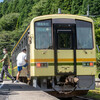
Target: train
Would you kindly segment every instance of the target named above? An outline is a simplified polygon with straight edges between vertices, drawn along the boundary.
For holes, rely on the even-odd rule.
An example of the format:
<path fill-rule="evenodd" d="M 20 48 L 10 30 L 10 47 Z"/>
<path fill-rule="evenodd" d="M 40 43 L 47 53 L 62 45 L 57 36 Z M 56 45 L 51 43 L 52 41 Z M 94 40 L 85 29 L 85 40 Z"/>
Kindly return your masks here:
<path fill-rule="evenodd" d="M 95 89 L 95 84 L 96 64 L 96 55 L 95 36 L 93 20 L 90 18 L 83 16 L 67 14 L 52 14 L 50 15 L 45 15 L 36 17 L 32 19 L 30 23 L 27 27 L 17 43 L 13 49 L 11 53 L 12 59 L 12 74 L 15 78 L 16 77 L 17 71 L 16 58 L 23 48 L 27 48 L 27 56 L 29 65 L 30 79 L 30 83 L 33 87 L 38 88 L 57 97 L 67 97 L 81 95 L 87 94 L 88 91 L 91 90 Z M 27 77 L 26 72 L 27 74 L 27 68 L 23 68 L 22 72 L 20 76 L 20 81 L 27 82 Z"/>

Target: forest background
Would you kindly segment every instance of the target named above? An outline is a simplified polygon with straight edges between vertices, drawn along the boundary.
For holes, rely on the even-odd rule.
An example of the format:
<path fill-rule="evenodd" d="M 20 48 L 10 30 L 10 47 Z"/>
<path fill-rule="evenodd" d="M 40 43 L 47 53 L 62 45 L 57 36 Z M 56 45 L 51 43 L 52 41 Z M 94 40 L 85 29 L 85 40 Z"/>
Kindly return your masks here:
<path fill-rule="evenodd" d="M 42 15 L 53 14 L 57 14 L 58 12 L 58 8 L 61 8 L 63 14 L 71 14 L 82 15 L 82 16 L 87 14 L 87 7 L 89 4 L 89 12 L 90 16 L 88 16 L 94 20 L 95 28 L 96 44 L 100 46 L 100 0 L 4 0 L 4 1 L 0 3 L 0 59 L 2 56 L 2 50 L 4 47 L 8 48 L 8 49 L 10 53 L 14 46 L 17 42 L 27 26 L 34 17 Z M 97 56 L 97 64 L 99 67 L 100 56 Z"/>

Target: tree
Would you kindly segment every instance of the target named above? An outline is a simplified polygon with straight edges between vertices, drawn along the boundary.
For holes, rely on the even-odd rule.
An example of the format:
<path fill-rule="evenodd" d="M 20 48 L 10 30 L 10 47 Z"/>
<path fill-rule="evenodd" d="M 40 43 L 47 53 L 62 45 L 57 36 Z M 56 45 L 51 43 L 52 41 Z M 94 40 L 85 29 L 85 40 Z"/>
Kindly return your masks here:
<path fill-rule="evenodd" d="M 7 14 L 10 13 L 12 13 L 13 1 L 11 1 L 8 5 Z"/>
<path fill-rule="evenodd" d="M 82 10 L 82 14 L 85 15 L 87 14 L 87 7 L 89 4 L 89 14 L 92 15 L 94 14 L 91 12 L 91 9 L 93 5 L 94 1 L 92 0 L 83 0 Z"/>
<path fill-rule="evenodd" d="M 0 19 L 2 16 L 2 11 L 1 13 L 2 3 L 0 3 Z"/>
<path fill-rule="evenodd" d="M 18 6 L 19 0 L 14 0 L 12 1 L 13 3 L 12 8 L 12 12 L 19 12 Z"/>
<path fill-rule="evenodd" d="M 78 14 L 80 11 L 82 4 L 82 0 L 72 0 L 71 9 L 71 14 Z"/>
<path fill-rule="evenodd" d="M 95 31 L 96 41 L 96 45 L 97 43 L 100 47 L 100 40 L 99 42 L 100 38 L 100 17 L 95 19 L 94 18 L 95 27 Z"/>
<path fill-rule="evenodd" d="M 52 7 L 51 2 L 51 0 L 47 0 L 47 1 L 43 7 L 42 12 L 43 10 L 42 15 L 45 15 L 50 14 L 51 10 L 51 5 Z"/>
<path fill-rule="evenodd" d="M 92 2 L 92 4 L 90 10 L 90 14 L 93 15 L 99 15 L 100 13 L 100 0 L 94 0 L 90 2 Z"/>
<path fill-rule="evenodd" d="M 2 8 L 1 9 L 2 15 L 6 14 L 6 11 L 8 7 L 8 2 L 6 0 L 3 4 L 2 2 Z"/>
<path fill-rule="evenodd" d="M 16 26 L 19 15 L 18 13 L 11 13 L 9 14 L 8 14 L 4 16 L 0 19 L 0 25 L 3 31 L 4 30 L 8 30 L 6 31 L 10 30 L 14 30 L 16 27 Z"/>

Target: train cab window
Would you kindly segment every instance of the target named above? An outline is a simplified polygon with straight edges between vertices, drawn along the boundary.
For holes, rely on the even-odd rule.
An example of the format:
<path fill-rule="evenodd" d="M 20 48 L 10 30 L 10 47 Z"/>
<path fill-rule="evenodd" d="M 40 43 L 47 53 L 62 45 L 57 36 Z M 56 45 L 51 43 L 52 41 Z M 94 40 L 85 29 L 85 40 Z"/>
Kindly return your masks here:
<path fill-rule="evenodd" d="M 92 49 L 93 47 L 93 38 L 92 27 L 92 23 L 84 21 L 76 20 L 76 26 L 77 40 L 77 48 L 80 49 Z"/>
<path fill-rule="evenodd" d="M 36 47 L 35 45 L 36 49 L 51 49 L 52 47 L 52 38 L 51 25 L 51 20 L 43 20 L 45 21 L 41 21 L 35 22 L 35 41 Z"/>
<path fill-rule="evenodd" d="M 58 38 L 58 49 L 72 49 L 72 34 L 71 30 L 57 30 Z"/>

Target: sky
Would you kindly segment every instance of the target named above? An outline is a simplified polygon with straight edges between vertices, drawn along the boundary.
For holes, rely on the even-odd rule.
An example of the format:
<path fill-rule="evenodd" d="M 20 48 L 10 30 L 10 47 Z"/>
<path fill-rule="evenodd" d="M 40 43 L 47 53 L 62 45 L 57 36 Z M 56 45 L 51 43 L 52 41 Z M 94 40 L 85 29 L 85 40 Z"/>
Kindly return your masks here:
<path fill-rule="evenodd" d="M 3 2 L 3 0 L 0 0 L 0 2 Z"/>

